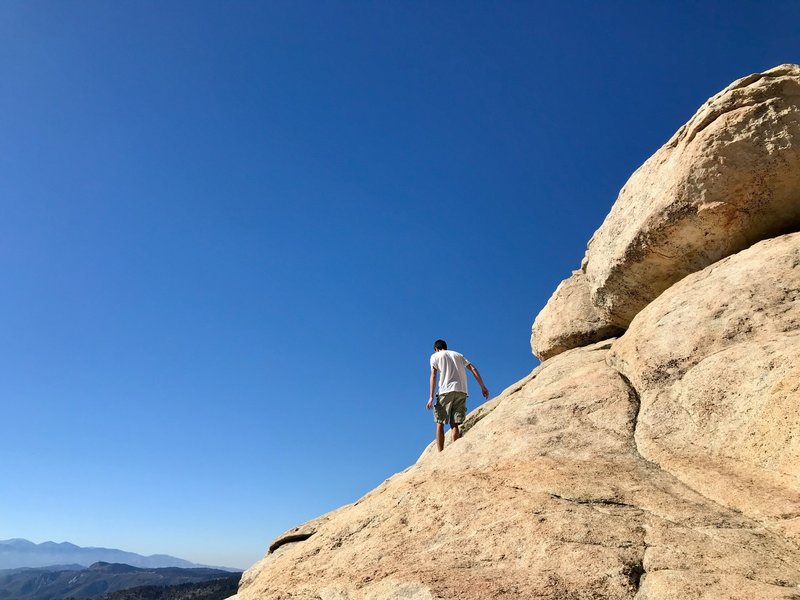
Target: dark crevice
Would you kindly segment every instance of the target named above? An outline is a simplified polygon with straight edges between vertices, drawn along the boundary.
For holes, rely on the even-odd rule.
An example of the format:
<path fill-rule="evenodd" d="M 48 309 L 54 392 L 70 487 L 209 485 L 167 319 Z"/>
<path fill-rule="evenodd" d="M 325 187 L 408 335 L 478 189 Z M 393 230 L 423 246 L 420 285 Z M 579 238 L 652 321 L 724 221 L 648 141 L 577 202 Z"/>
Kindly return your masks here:
<path fill-rule="evenodd" d="M 611 365 L 615 369 L 626 386 L 628 391 L 629 397 L 634 407 L 633 424 L 633 429 L 631 433 L 631 437 L 634 450 L 638 456 L 649 463 L 652 463 L 644 457 L 639 450 L 636 438 L 636 432 L 638 425 L 638 421 L 641 408 L 641 397 L 638 391 L 627 376 L 624 374 L 617 368 Z"/>
<path fill-rule="evenodd" d="M 310 533 L 299 533 L 286 535 L 281 537 L 272 543 L 268 550 L 268 554 L 272 554 L 283 545 L 304 541 L 310 538 L 315 532 Z"/>
<path fill-rule="evenodd" d="M 549 495 L 554 498 L 578 504 L 591 505 L 600 505 L 615 506 L 629 508 L 634 508 L 640 511 L 639 507 L 611 498 L 572 498 L 559 495 L 551 492 Z"/>
<path fill-rule="evenodd" d="M 641 580 L 645 573 L 644 564 L 643 566 L 643 560 L 627 566 L 624 572 L 624 574 L 629 580 L 635 591 L 638 592 L 641 585 Z"/>

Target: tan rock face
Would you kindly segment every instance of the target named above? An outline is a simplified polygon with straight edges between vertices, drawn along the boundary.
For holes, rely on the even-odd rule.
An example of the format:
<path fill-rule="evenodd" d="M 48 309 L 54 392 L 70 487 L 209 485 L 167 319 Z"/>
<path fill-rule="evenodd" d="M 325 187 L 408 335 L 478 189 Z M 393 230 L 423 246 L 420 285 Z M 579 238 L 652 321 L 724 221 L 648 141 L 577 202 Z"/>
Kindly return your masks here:
<path fill-rule="evenodd" d="M 625 330 L 610 323 L 604 312 L 591 302 L 589 283 L 583 271 L 576 271 L 560 284 L 545 307 L 536 318 L 532 327 L 531 344 L 533 354 L 541 360 L 545 360 L 569 349 L 580 347 L 621 335 Z"/>
<path fill-rule="evenodd" d="M 633 438 L 639 399 L 624 378 L 607 364 L 608 342 L 566 352 L 541 365 L 533 374 L 471 415 L 470 426 L 461 441 L 449 444 L 441 454 L 427 450 L 415 465 L 395 476 L 355 503 L 281 536 L 272 546 L 273 551 L 245 575 L 237 599 L 416 600 L 516 599 L 691 598 L 694 590 L 726 589 L 730 598 L 792 598 L 800 581 L 800 549 L 779 532 L 764 529 L 757 521 L 702 496 L 639 455 Z"/>
<path fill-rule="evenodd" d="M 793 532 L 800 542 L 800 381 L 800 232 L 763 242 L 683 279 L 638 314 L 627 333 L 613 344 L 610 361 L 627 376 L 642 397 L 636 438 L 641 453 L 708 497 L 741 511 L 769 527 Z"/>
<path fill-rule="evenodd" d="M 662 148 L 639 168 L 625 185 L 607 218 L 589 242 L 583 269 L 589 281 L 593 302 L 607 312 L 611 321 L 624 328 L 652 300 L 678 280 L 760 240 L 800 229 L 800 65 L 786 65 L 738 80 L 712 98 Z"/>
<path fill-rule="evenodd" d="M 758 241 L 800 229 L 800 65 L 784 65 L 766 72 L 743 78 L 708 100 L 687 124 L 633 174 L 620 193 L 608 216 L 589 242 L 581 269 L 563 282 L 534 321 L 531 342 L 533 353 L 543 360 L 562 351 L 619 335 L 638 312 L 676 281 Z"/>

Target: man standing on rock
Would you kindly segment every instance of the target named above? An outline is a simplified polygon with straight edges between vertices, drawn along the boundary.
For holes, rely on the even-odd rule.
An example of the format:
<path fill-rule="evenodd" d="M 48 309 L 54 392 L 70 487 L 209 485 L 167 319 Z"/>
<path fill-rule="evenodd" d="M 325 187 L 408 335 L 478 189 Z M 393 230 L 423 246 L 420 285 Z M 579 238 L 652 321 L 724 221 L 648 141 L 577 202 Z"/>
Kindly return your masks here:
<path fill-rule="evenodd" d="M 486 400 L 489 396 L 489 391 L 485 385 L 476 367 L 472 364 L 460 353 L 448 349 L 445 340 L 439 339 L 434 344 L 434 352 L 430 358 L 431 371 L 430 378 L 430 396 L 426 406 L 427 410 L 434 409 L 434 417 L 436 425 L 436 438 L 438 450 L 442 451 L 444 447 L 444 424 L 449 423 L 453 433 L 453 442 L 460 437 L 459 425 L 463 424 L 466 413 L 466 401 L 468 394 L 466 369 L 470 370 L 481 387 L 482 394 Z M 438 395 L 434 396 L 437 374 L 439 374 L 439 382 Z"/>

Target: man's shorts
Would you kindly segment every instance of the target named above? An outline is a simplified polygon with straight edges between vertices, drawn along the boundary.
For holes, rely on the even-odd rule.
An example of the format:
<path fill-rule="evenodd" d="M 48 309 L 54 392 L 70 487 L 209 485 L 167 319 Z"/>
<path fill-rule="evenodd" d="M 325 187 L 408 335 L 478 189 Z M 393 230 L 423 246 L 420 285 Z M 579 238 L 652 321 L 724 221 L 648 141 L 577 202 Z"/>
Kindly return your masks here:
<path fill-rule="evenodd" d="M 434 418 L 436 423 L 449 424 L 450 426 L 463 424 L 466 412 L 466 405 L 467 393 L 455 391 L 438 395 L 434 404 Z"/>

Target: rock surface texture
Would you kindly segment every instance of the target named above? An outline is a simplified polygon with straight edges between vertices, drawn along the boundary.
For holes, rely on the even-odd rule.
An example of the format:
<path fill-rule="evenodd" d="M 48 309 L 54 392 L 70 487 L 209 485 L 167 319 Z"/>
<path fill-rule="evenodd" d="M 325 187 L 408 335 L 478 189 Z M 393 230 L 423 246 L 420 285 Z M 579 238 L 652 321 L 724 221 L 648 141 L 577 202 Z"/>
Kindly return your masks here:
<path fill-rule="evenodd" d="M 761 242 L 680 281 L 637 315 L 626 334 L 613 344 L 610 360 L 631 382 L 642 398 L 635 440 L 643 456 L 665 468 L 708 497 L 742 512 L 770 529 L 792 531 L 800 542 L 800 313 L 800 232 Z"/>
<path fill-rule="evenodd" d="M 800 232 L 800 168 L 781 170 L 797 156 L 800 133 L 796 105 L 800 67 L 785 66 L 738 81 L 715 97 L 635 175 L 640 203 L 630 182 L 588 249 L 588 262 L 555 292 L 534 335 L 548 359 L 524 379 L 469 414 L 462 438 L 438 453 L 431 444 L 415 464 L 355 502 L 287 532 L 272 543 L 266 556 L 244 574 L 236 600 L 464 600 L 503 599 L 600 600 L 773 599 L 800 600 Z M 635 280 L 652 275 L 650 291 L 631 296 Z M 554 326 L 561 321 L 572 321 L 570 332 Z"/>
<path fill-rule="evenodd" d="M 590 286 L 584 272 L 579 270 L 573 272 L 569 278 L 561 282 L 544 308 L 537 317 L 532 328 L 531 345 L 534 354 L 543 361 L 569 349 L 581 347 L 622 334 L 625 329 L 611 323 L 604 311 L 592 303 Z"/>
<path fill-rule="evenodd" d="M 763 239 L 800 229 L 800 65 L 785 65 L 738 80 L 707 101 L 681 129 L 631 176 L 603 224 L 589 242 L 582 267 L 599 328 L 627 327 L 635 315 L 671 285 L 686 276 Z M 575 337 L 571 321 L 560 317 L 587 312 L 582 295 L 555 295 L 535 321 L 532 349 L 542 359 L 568 347 L 578 347 L 582 341 Z M 537 332 L 547 332 L 538 340 Z M 594 340 L 603 335 L 597 330 Z"/>

